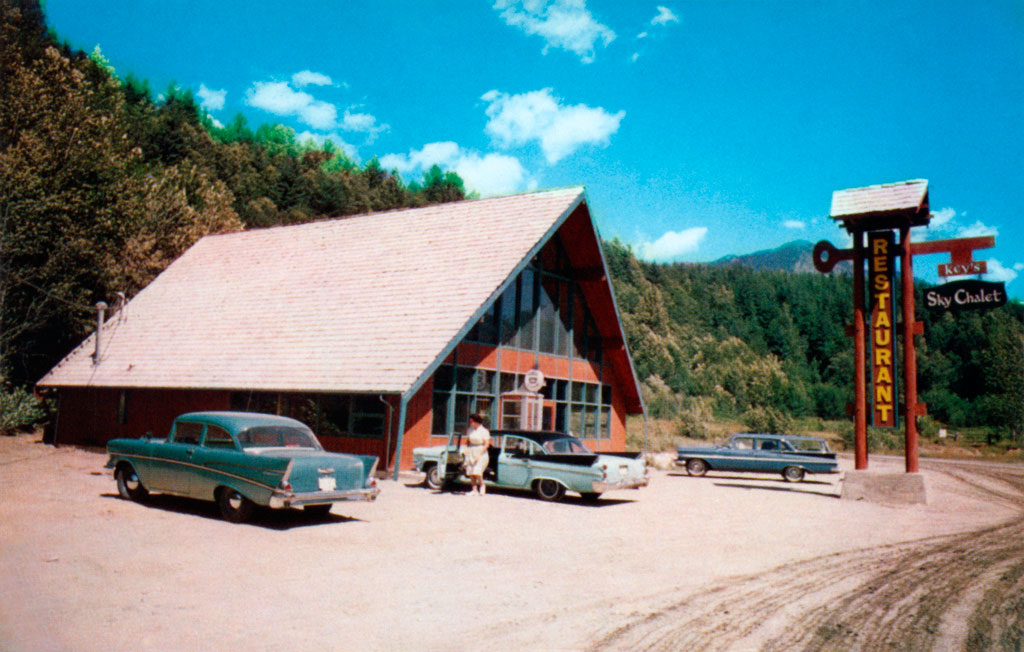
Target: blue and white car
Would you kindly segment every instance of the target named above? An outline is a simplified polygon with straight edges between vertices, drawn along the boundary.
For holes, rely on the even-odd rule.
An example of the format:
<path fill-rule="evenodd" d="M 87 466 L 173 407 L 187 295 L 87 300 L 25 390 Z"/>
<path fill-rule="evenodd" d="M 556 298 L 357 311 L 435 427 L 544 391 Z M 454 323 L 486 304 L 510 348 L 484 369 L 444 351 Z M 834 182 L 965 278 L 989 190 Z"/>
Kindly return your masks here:
<path fill-rule="evenodd" d="M 711 447 L 677 447 L 676 465 L 685 468 L 691 476 L 702 476 L 708 471 L 757 472 L 780 473 L 786 481 L 795 482 L 803 480 L 806 474 L 826 474 L 839 472 L 835 453 L 831 451 L 826 441 L 816 437 L 751 433 L 736 433 L 723 445 Z"/>
<path fill-rule="evenodd" d="M 483 477 L 486 486 L 531 490 L 542 500 L 558 501 L 569 491 L 578 492 L 585 501 L 596 501 L 603 492 L 618 489 L 636 489 L 647 485 L 649 480 L 645 457 L 640 452 L 593 453 L 577 438 L 567 433 L 514 430 L 497 430 L 491 432 L 491 445 L 489 449 L 489 463 Z M 451 483 L 469 482 L 462 469 L 461 435 L 452 435 L 444 446 L 414 448 L 413 455 L 415 467 L 426 474 L 425 483 L 429 488 L 440 489 Z"/>

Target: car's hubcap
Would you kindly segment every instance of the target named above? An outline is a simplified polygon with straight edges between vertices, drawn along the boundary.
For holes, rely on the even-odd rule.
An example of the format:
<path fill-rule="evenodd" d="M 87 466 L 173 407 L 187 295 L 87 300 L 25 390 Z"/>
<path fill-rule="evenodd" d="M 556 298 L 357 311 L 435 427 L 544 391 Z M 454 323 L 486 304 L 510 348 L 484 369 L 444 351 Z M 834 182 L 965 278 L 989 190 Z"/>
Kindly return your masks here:
<path fill-rule="evenodd" d="M 137 490 L 139 486 L 138 476 L 134 473 L 128 473 L 124 475 L 124 480 L 126 488 L 130 491 L 133 492 Z"/>
<path fill-rule="evenodd" d="M 237 510 L 241 508 L 242 502 L 242 497 L 236 492 L 232 492 L 229 496 L 228 501 L 229 505 L 233 510 Z"/>

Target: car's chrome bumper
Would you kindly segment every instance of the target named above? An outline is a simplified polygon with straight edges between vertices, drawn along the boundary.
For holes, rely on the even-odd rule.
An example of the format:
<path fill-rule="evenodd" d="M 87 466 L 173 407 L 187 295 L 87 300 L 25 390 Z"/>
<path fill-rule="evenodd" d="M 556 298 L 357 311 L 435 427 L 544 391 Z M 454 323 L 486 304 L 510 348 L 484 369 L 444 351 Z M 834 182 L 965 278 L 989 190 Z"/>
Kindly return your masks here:
<path fill-rule="evenodd" d="M 373 487 L 349 490 L 306 492 L 301 493 L 277 491 L 270 497 L 269 507 L 276 509 L 290 507 L 298 507 L 306 505 L 324 504 L 349 500 L 374 501 L 380 492 L 380 487 Z"/>
<path fill-rule="evenodd" d="M 625 478 L 616 482 L 596 481 L 592 483 L 592 491 L 595 493 L 603 493 L 611 490 L 622 489 L 635 489 L 647 486 L 649 482 L 649 477 L 645 475 L 643 478 Z"/>

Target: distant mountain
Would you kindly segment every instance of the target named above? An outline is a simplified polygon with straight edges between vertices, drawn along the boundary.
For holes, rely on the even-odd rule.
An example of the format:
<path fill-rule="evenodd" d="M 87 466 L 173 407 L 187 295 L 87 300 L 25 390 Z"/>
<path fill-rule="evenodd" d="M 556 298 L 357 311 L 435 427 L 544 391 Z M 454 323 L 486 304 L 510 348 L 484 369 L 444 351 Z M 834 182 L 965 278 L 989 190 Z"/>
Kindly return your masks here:
<path fill-rule="evenodd" d="M 759 251 L 744 255 L 729 255 L 712 262 L 711 265 L 724 266 L 741 266 L 762 271 L 782 271 L 806 273 L 817 273 L 814 267 L 812 255 L 814 244 L 805 240 L 797 240 L 785 244 L 775 249 Z"/>

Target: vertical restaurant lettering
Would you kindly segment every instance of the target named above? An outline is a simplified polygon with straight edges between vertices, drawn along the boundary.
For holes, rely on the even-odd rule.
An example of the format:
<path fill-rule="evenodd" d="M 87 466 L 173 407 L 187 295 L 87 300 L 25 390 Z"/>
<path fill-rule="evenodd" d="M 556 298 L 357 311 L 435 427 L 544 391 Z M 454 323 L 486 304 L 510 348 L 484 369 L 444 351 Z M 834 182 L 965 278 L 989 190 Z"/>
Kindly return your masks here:
<path fill-rule="evenodd" d="M 892 230 L 868 233 L 871 322 L 870 334 L 872 355 L 871 398 L 873 406 L 873 425 L 877 427 L 897 428 L 897 403 L 895 381 L 895 372 L 893 270 L 895 255 L 894 237 Z"/>

